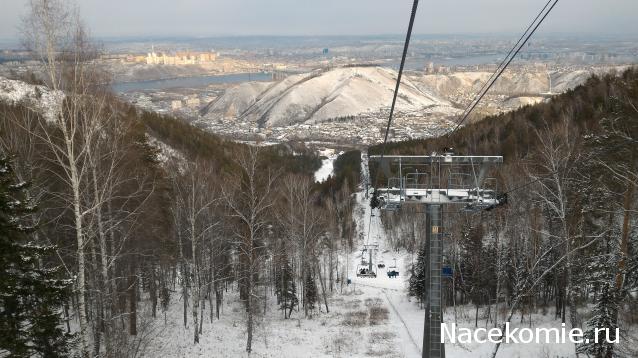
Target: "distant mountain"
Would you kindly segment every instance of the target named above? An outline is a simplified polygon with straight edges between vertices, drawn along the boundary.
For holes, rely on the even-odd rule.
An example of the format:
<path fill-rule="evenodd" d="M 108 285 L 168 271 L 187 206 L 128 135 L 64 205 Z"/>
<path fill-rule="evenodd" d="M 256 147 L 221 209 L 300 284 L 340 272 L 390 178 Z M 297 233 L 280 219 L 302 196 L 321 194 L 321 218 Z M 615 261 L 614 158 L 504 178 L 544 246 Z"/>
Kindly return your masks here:
<path fill-rule="evenodd" d="M 397 73 L 393 70 L 377 67 L 345 67 L 290 76 L 280 82 L 266 83 L 244 83 L 229 89 L 221 96 L 202 110 L 203 120 L 218 120 L 250 122 L 260 127 L 280 127 L 297 124 L 313 124 L 341 118 L 374 115 L 389 108 L 396 83 Z M 403 80 L 397 101 L 397 113 L 438 113 L 453 114 L 458 111 L 450 103 L 415 85 L 410 80 Z"/>
<path fill-rule="evenodd" d="M 623 71 L 626 67 L 602 67 L 573 70 L 551 71 L 540 70 L 534 71 L 505 71 L 489 91 L 489 95 L 504 95 L 510 97 L 538 95 L 548 93 L 550 89 L 550 76 L 551 78 L 551 92 L 556 94 L 564 92 L 584 83 L 592 74 L 601 75 L 614 70 Z M 491 76 L 492 72 L 459 72 L 448 74 L 433 74 L 422 76 L 411 76 L 410 78 L 417 86 L 427 89 L 439 97 L 456 100 L 460 97 L 472 97 Z"/>

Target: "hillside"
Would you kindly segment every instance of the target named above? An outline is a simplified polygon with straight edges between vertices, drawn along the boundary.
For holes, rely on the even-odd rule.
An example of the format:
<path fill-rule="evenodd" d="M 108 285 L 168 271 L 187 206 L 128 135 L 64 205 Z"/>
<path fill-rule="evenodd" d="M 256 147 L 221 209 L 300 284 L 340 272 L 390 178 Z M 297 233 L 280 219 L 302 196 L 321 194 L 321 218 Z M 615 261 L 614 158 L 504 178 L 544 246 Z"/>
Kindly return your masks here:
<path fill-rule="evenodd" d="M 563 68 L 558 70 L 549 70 L 543 67 L 518 69 L 505 71 L 494 84 L 477 108 L 475 114 L 482 116 L 492 115 L 507 111 L 514 110 L 525 105 L 534 104 L 541 102 L 553 94 L 561 94 L 582 84 L 593 75 L 602 75 L 615 71 L 625 70 L 627 66 L 614 67 L 602 66 L 576 69 Z M 466 106 L 492 75 L 492 71 L 471 71 L 469 72 L 462 72 L 438 74 L 414 75 L 409 76 L 410 80 L 419 87 L 439 97 L 444 98 L 460 106 Z"/>
<path fill-rule="evenodd" d="M 48 120 L 52 120 L 56 114 L 55 108 L 60 107 L 61 102 L 64 98 L 64 94 L 60 92 L 56 92 L 52 91 L 45 86 L 26 83 L 22 81 L 7 79 L 0 76 L 0 101 L 12 105 L 21 105 L 40 113 Z"/>
<path fill-rule="evenodd" d="M 295 75 L 278 82 L 267 84 L 246 83 L 229 89 L 226 93 L 207 106 L 203 121 L 223 119 L 227 121 L 239 120 L 256 124 L 260 127 L 275 127 L 299 124 L 314 124 L 340 118 L 370 115 L 388 108 L 391 102 L 397 75 L 395 71 L 377 67 L 349 67 L 332 69 L 328 71 Z M 397 111 L 407 113 L 419 111 L 423 113 L 441 113 L 452 114 L 457 112 L 449 102 L 439 98 L 427 91 L 418 87 L 408 80 L 402 82 L 400 95 L 397 102 Z"/>
<path fill-rule="evenodd" d="M 552 76 L 553 90 L 557 92 L 561 92 L 582 83 L 591 74 L 586 71 L 569 72 L 569 76 L 572 81 L 565 81 L 567 74 L 563 74 L 559 73 L 551 75 L 545 72 L 531 72 L 523 73 L 509 71 L 504 73 L 496 82 L 491 90 L 490 94 L 503 94 L 540 93 L 549 91 L 549 80 L 548 76 Z M 472 94 L 477 92 L 481 87 L 491 76 L 493 72 L 459 72 L 450 74 L 437 74 L 425 75 L 418 79 L 413 79 L 425 87 L 430 89 L 439 96 L 450 97 L 462 93 L 467 93 Z M 560 79 L 561 86 L 556 86 L 556 82 Z M 578 74 L 586 76 L 582 79 Z"/>
<path fill-rule="evenodd" d="M 168 165 L 167 161 L 204 159 L 212 161 L 218 166 L 228 169 L 232 165 L 234 156 L 247 145 L 225 140 L 213 134 L 192 126 L 179 119 L 150 112 L 138 111 L 133 107 L 113 99 L 112 110 L 118 114 L 123 123 L 135 122 L 143 126 L 134 125 L 133 128 L 146 137 L 146 143 L 156 151 L 156 159 L 161 163 Z M 39 115 L 49 122 L 53 121 L 61 109 L 64 96 L 62 92 L 55 92 L 42 85 L 34 85 L 18 80 L 11 80 L 0 77 L 0 114 L 7 114 L 15 110 Z M 301 173 L 309 176 L 319 167 L 320 161 L 313 152 L 300 145 L 282 145 L 265 147 L 262 151 L 267 164 L 286 172 Z"/>
<path fill-rule="evenodd" d="M 638 72 L 634 69 L 629 69 L 620 75 L 612 74 L 590 77 L 582 84 L 546 102 L 527 106 L 510 112 L 488 117 L 478 122 L 469 124 L 448 135 L 436 138 L 388 143 L 388 153 L 414 154 L 438 151 L 444 147 L 453 146 L 458 153 L 483 155 L 494 154 L 503 155 L 506 162 L 513 162 L 526 157 L 535 151 L 539 144 L 535 132 L 559 125 L 563 119 L 567 118 L 570 126 L 582 136 L 600 131 L 600 121 L 613 115 L 617 105 L 613 99 L 624 98 L 628 100 L 636 98 L 635 87 L 638 80 Z M 380 151 L 380 146 L 374 146 L 369 149 L 373 153 Z"/>

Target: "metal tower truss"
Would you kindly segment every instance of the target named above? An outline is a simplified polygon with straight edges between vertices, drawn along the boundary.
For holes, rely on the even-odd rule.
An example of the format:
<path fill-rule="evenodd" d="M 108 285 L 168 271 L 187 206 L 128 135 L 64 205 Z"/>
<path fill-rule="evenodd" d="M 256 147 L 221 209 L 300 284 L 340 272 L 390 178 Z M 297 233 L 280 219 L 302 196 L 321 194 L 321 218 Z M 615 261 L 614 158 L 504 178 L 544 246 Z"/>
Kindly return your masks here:
<path fill-rule="evenodd" d="M 389 210 L 395 210 L 406 204 L 414 203 L 419 204 L 463 204 L 465 210 L 477 211 L 496 206 L 500 203 L 497 191 L 495 179 L 488 177 L 490 167 L 502 163 L 502 156 L 457 156 L 449 154 L 425 156 L 404 156 L 396 155 L 384 156 L 380 166 L 388 180 L 386 188 L 378 188 L 376 192 L 382 208 Z M 369 159 L 379 161 L 382 156 L 372 155 Z"/>
<path fill-rule="evenodd" d="M 442 304 L 441 286 L 442 282 L 443 239 L 444 233 L 442 211 L 443 205 L 462 205 L 465 210 L 473 211 L 488 210 L 506 202 L 507 196 L 497 194 L 496 180 L 489 177 L 490 168 L 503 162 L 502 156 L 455 156 L 449 152 L 442 155 L 420 156 L 370 156 L 371 160 L 380 161 L 380 168 L 388 179 L 386 187 L 374 189 L 382 209 L 392 211 L 409 204 L 425 206 L 426 236 L 425 244 L 427 263 L 424 301 L 426 305 L 424 324 L 423 349 L 422 353 L 424 358 L 438 358 L 445 357 L 445 345 L 441 342 Z"/>

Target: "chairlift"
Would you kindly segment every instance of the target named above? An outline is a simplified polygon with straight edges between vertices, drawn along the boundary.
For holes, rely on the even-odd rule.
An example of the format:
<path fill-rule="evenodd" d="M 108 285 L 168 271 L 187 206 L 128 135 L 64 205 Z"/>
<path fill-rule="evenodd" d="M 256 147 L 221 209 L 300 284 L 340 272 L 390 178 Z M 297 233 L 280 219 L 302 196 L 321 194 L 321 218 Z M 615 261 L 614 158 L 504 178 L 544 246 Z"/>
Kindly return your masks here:
<path fill-rule="evenodd" d="M 396 262 L 396 258 L 393 258 L 394 264 L 387 269 L 387 274 L 389 278 L 395 278 L 399 276 L 399 270 L 397 269 Z"/>
<path fill-rule="evenodd" d="M 370 278 L 375 278 L 377 277 L 376 272 L 372 269 L 370 269 L 369 265 L 364 265 L 362 264 L 357 266 L 357 277 Z"/>
<path fill-rule="evenodd" d="M 387 187 L 378 188 L 379 194 L 380 209 L 388 211 L 398 210 L 402 206 L 409 203 L 422 204 L 462 204 L 465 211 L 475 211 L 490 210 L 503 204 L 506 200 L 499 191 L 496 178 L 489 176 L 489 167 L 502 162 L 502 156 L 455 156 L 452 148 L 445 148 L 442 155 L 434 153 L 429 156 L 385 156 L 385 160 L 380 163 L 381 168 L 388 178 Z M 390 164 L 398 165 L 397 171 L 390 171 Z"/>

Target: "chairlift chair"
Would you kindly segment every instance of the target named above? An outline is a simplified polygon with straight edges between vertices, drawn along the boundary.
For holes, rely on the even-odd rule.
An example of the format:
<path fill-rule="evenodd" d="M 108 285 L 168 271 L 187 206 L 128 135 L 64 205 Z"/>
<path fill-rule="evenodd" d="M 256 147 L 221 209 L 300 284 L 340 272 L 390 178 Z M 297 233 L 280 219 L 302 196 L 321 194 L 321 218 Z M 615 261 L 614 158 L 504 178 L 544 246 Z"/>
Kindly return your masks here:
<path fill-rule="evenodd" d="M 372 270 L 371 270 L 368 265 L 358 265 L 357 267 L 357 271 L 356 273 L 357 277 L 368 278 L 375 278 L 377 277 L 376 273 L 373 268 Z"/>
<path fill-rule="evenodd" d="M 396 258 L 393 258 L 394 262 L 392 266 L 389 266 L 388 270 L 387 268 L 387 274 L 389 278 L 395 278 L 399 276 L 399 272 L 397 269 L 396 262 Z"/>

